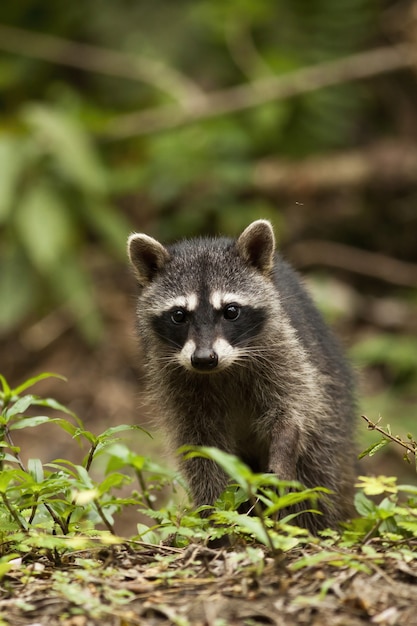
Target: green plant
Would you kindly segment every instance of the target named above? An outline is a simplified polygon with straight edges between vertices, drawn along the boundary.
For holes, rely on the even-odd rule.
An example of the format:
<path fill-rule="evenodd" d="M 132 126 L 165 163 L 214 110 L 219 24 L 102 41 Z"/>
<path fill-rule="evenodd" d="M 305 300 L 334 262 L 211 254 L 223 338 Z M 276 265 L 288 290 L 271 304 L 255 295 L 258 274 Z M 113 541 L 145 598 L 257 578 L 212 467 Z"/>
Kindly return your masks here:
<path fill-rule="evenodd" d="M 28 388 L 52 374 L 41 374 L 12 389 L 1 375 L 0 412 L 0 535 L 4 553 L 14 550 L 25 552 L 34 547 L 41 547 L 52 551 L 82 546 L 84 537 L 97 537 L 101 541 L 111 541 L 108 535 L 114 535 L 113 514 L 123 506 L 139 504 L 149 499 L 149 495 L 133 494 L 129 498 L 115 496 L 113 491 L 130 482 L 129 476 L 118 471 L 110 464 L 101 480 L 94 479 L 91 470 L 96 459 L 117 442 L 117 437 L 121 432 L 141 428 L 136 426 L 120 425 L 109 429 L 97 436 L 85 429 L 80 419 L 56 400 L 25 393 Z M 22 460 L 19 447 L 14 444 L 13 437 L 15 432 L 22 429 L 40 426 L 50 422 L 61 428 L 76 441 L 87 443 L 89 449 L 79 465 L 64 459 L 59 459 L 43 464 L 40 459 L 29 459 L 26 466 Z M 69 418 L 26 414 L 29 409 L 39 407 L 60 412 Z M 96 530 L 99 525 L 105 526 L 105 532 Z M 136 457 L 133 465 L 138 466 L 139 461 Z M 147 466 L 144 459 L 141 466 Z"/>
<path fill-rule="evenodd" d="M 382 436 L 377 442 L 373 442 L 369 447 L 360 454 L 359 458 L 362 458 L 366 456 L 373 456 L 378 451 L 384 448 L 391 443 L 395 443 L 404 449 L 404 460 L 408 463 L 413 463 L 417 473 L 417 442 L 411 433 L 407 434 L 407 441 L 404 441 L 401 437 L 392 435 L 390 424 L 386 425 L 385 429 L 380 427 L 379 425 L 381 418 L 375 423 L 365 416 L 361 416 L 368 423 L 368 429 L 379 432 Z"/>
<path fill-rule="evenodd" d="M 376 564 L 386 550 L 396 558 L 409 557 L 417 538 L 417 486 L 399 485 L 394 477 L 360 477 L 355 502 L 359 516 L 344 524 L 341 531 L 325 530 L 315 539 L 305 530 L 296 526 L 296 514 L 287 512 L 292 505 L 309 502 L 314 509 L 314 501 L 328 492 L 324 488 L 304 489 L 299 483 L 280 481 L 275 475 L 254 473 L 238 458 L 215 448 L 204 447 L 183 449 L 179 452 L 186 457 L 201 456 L 218 463 L 233 481 L 213 506 L 194 510 L 171 501 L 166 505 L 156 506 L 156 496 L 163 487 L 177 483 L 176 473 L 131 450 L 119 437 L 120 433 L 139 427 L 120 425 L 97 435 L 85 429 L 79 417 L 55 400 L 27 393 L 28 389 L 51 374 L 44 373 L 12 389 L 1 374 L 0 409 L 0 575 L 6 574 L 17 556 L 29 556 L 40 551 L 59 564 L 64 552 L 83 549 L 92 544 L 121 543 L 114 530 L 114 515 L 126 506 L 134 505 L 154 523 L 139 522 L 133 542 L 159 544 L 162 540 L 182 548 L 191 542 L 215 541 L 227 536 L 240 543 L 260 545 L 275 558 L 298 547 L 309 546 L 313 551 L 292 562 L 292 569 L 328 563 L 368 571 L 369 564 Z M 61 458 L 44 464 L 39 458 L 23 463 L 19 448 L 13 441 L 14 433 L 25 428 L 39 427 L 52 422 L 79 443 L 88 446 L 80 464 Z M 135 477 L 139 488 L 124 496 L 117 496 L 114 491 L 132 482 Z M 40 408 L 60 414 L 56 416 L 33 414 Z M 243 503 L 251 515 L 237 512 Z M 106 462 L 97 467 L 96 460 L 103 455 Z M 395 439 L 396 443 L 416 447 L 413 438 L 408 445 Z M 370 498 L 385 495 L 379 504 Z"/>

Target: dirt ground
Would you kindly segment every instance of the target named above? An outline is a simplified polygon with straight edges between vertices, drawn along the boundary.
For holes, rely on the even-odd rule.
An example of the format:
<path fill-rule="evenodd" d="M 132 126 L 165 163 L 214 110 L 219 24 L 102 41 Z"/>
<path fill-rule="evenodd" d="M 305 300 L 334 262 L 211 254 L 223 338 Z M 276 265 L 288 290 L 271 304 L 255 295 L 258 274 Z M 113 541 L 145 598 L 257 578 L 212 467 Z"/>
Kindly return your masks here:
<path fill-rule="evenodd" d="M 300 557 L 321 549 L 316 546 L 301 554 L 297 551 L 274 559 L 266 556 L 261 548 L 252 548 L 249 559 L 246 552 L 218 550 L 192 545 L 185 549 L 131 545 L 92 555 L 82 554 L 72 557 L 57 568 L 45 559 L 24 566 L 19 562 L 2 581 L 0 588 L 0 614 L 3 618 L 2 624 L 13 626 L 121 626 L 151 625 L 208 626 L 270 624 L 276 626 L 292 624 L 296 625 L 357 626 L 368 624 L 412 626 L 417 625 L 417 559 L 407 562 L 387 556 L 378 564 L 369 560 L 356 567 L 347 567 L 329 563 L 297 569 L 296 564 Z"/>

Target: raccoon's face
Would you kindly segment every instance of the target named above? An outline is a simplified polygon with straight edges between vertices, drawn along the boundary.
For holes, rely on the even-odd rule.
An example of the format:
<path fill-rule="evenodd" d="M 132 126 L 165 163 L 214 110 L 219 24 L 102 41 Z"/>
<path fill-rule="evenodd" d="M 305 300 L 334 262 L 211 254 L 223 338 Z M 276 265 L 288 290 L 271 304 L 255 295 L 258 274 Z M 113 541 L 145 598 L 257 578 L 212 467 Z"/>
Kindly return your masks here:
<path fill-rule="evenodd" d="M 267 318 L 267 302 L 270 297 L 271 282 L 269 276 L 273 264 L 274 238 L 272 228 L 268 222 L 261 220 L 250 225 L 236 241 L 225 239 L 207 239 L 186 241 L 167 248 L 155 240 L 145 235 L 135 234 L 129 238 L 128 249 L 130 259 L 142 289 L 138 307 L 139 325 L 145 338 L 151 333 L 158 343 L 146 342 L 155 346 L 162 365 L 173 361 L 189 371 L 197 373 L 214 373 L 219 372 L 239 362 L 256 343 Z"/>
<path fill-rule="evenodd" d="M 204 289 L 198 292 L 190 292 L 186 295 L 173 297 L 168 306 L 161 313 L 152 315 L 151 322 L 153 331 L 166 346 L 169 353 L 187 370 L 203 373 L 218 372 L 228 367 L 243 357 L 248 346 L 255 341 L 265 322 L 266 314 L 264 308 L 250 305 L 240 293 L 226 292 L 216 289 L 208 292 Z"/>

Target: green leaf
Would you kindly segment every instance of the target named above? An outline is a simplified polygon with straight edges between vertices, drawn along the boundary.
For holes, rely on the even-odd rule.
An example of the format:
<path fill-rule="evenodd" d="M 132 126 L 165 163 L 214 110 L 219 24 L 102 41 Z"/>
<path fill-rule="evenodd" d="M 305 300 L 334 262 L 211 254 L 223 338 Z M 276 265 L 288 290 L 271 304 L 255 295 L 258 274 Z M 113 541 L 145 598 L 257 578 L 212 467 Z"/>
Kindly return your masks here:
<path fill-rule="evenodd" d="M 52 418 L 48 416 L 36 416 L 34 417 L 24 417 L 23 419 L 15 421 L 9 426 L 10 430 L 21 430 L 25 428 L 31 428 L 47 423 L 52 423 L 57 421 L 57 418 Z"/>
<path fill-rule="evenodd" d="M 109 428 L 99 435 L 98 439 L 101 441 L 111 438 L 114 434 L 128 430 L 138 430 L 147 434 L 151 436 L 145 429 L 138 425 L 131 425 L 121 424 L 114 427 Z"/>
<path fill-rule="evenodd" d="M 7 488 L 11 482 L 15 479 L 16 473 L 15 475 L 15 470 L 2 470 L 0 473 L 0 493 L 5 493 L 7 490 Z"/>
<path fill-rule="evenodd" d="M 314 503 L 322 492 L 329 493 L 329 490 L 318 488 L 313 489 L 305 489 L 299 492 L 290 492 L 284 495 L 279 496 L 272 494 L 270 497 L 276 501 L 265 509 L 265 515 L 272 516 L 280 510 L 290 507 L 307 500 L 312 500 Z"/>
<path fill-rule="evenodd" d="M 25 108 L 23 114 L 24 119 L 37 134 L 39 145 L 48 153 L 53 155 L 60 167 L 61 174 L 86 193 L 101 194 L 106 193 L 107 189 L 105 172 L 99 159 L 98 154 L 82 126 L 73 118 L 66 114 L 51 107 L 31 104 Z"/>
<path fill-rule="evenodd" d="M 366 456 L 368 456 L 372 457 L 378 450 L 382 449 L 387 446 L 390 442 L 390 440 L 384 437 L 381 440 L 372 444 L 365 450 L 361 453 L 359 454 L 358 458 L 361 459 L 365 457 Z"/>
<path fill-rule="evenodd" d="M 96 445 L 98 441 L 98 437 L 93 433 L 90 431 L 86 430 L 83 428 L 77 428 L 74 433 L 73 437 L 75 438 L 79 438 L 83 437 L 84 438 L 90 443 L 93 445 Z"/>
<path fill-rule="evenodd" d="M 11 390 L 4 376 L 0 374 L 0 382 L 2 386 L 2 391 L 0 395 L 0 397 L 3 396 L 4 402 L 8 402 L 12 394 Z"/>
<path fill-rule="evenodd" d="M 415 537 L 417 537 L 417 521 L 413 520 L 398 520 L 397 523 L 400 528 L 402 528 L 413 535 Z"/>
<path fill-rule="evenodd" d="M 33 403 L 36 406 L 41 406 L 50 408 L 64 413 L 69 415 L 75 419 L 80 425 L 81 421 L 74 412 L 69 409 L 64 405 L 52 398 L 40 398 L 36 397 Z"/>
<path fill-rule="evenodd" d="M 21 392 L 34 385 L 38 382 L 45 379 L 50 378 L 57 378 L 66 382 L 67 380 L 65 377 L 59 374 L 47 372 L 44 372 L 40 374 L 30 378 L 25 381 L 17 387 L 13 389 L 13 395 L 20 395 Z"/>
<path fill-rule="evenodd" d="M 23 413 L 33 404 L 35 397 L 32 395 L 27 395 L 20 398 L 5 411 L 5 417 L 8 422 L 12 417 Z"/>
<path fill-rule="evenodd" d="M 45 477 L 42 464 L 40 459 L 28 459 L 28 471 L 31 476 L 36 483 L 42 483 Z"/>
<path fill-rule="evenodd" d="M 396 484 L 397 479 L 396 477 L 376 476 L 359 476 L 357 486 L 361 488 L 366 495 L 378 495 L 386 492 L 395 494 L 398 492 L 398 488 Z"/>
<path fill-rule="evenodd" d="M 62 200 L 62 196 L 55 191 L 52 186 L 39 180 L 36 185 L 28 189 L 21 199 L 16 211 L 16 228 L 25 250 L 31 261 L 42 274 L 49 275 L 68 253 L 73 254 L 76 241 L 76 225 L 71 213 Z"/>
<path fill-rule="evenodd" d="M 259 517 L 240 514 L 234 511 L 225 511 L 214 515 L 215 518 L 219 518 L 220 521 L 225 521 L 229 524 L 231 524 L 238 528 L 243 532 L 253 536 L 264 545 L 269 545 L 269 541 L 264 527 Z"/>
<path fill-rule="evenodd" d="M 119 488 L 125 484 L 129 484 L 131 482 L 131 478 L 124 474 L 114 472 L 106 477 L 100 484 L 98 487 L 99 493 L 101 495 L 108 493 L 112 488 Z"/>
<path fill-rule="evenodd" d="M 366 517 L 375 514 L 377 508 L 374 502 L 368 498 L 366 496 L 361 490 L 355 493 L 354 501 L 355 507 L 360 516 Z"/>
<path fill-rule="evenodd" d="M 225 452 L 214 447 L 196 446 L 184 446 L 178 450 L 187 459 L 198 457 L 209 459 L 216 462 L 236 483 L 244 489 L 247 489 L 249 483 L 251 484 L 254 475 L 245 463 L 244 463 L 236 456 Z"/>
<path fill-rule="evenodd" d="M 85 468 L 79 465 L 76 465 L 75 467 L 77 471 L 79 477 L 84 487 L 87 487 L 87 489 L 95 489 L 95 486 L 93 481 Z"/>

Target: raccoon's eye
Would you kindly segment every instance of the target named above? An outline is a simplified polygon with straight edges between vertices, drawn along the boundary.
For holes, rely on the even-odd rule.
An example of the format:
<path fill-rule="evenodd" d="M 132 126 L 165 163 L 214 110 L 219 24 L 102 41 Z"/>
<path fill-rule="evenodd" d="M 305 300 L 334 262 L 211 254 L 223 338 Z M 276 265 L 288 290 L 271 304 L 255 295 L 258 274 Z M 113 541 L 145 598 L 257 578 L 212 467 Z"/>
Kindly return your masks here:
<path fill-rule="evenodd" d="M 236 320 L 240 315 L 240 308 L 238 305 L 234 304 L 230 304 L 226 306 L 225 306 L 223 310 L 223 314 L 225 319 L 230 320 Z"/>
<path fill-rule="evenodd" d="M 174 310 L 171 313 L 171 319 L 173 323 L 177 324 L 181 324 L 185 322 L 186 320 L 186 312 L 182 309 L 179 308 Z"/>

